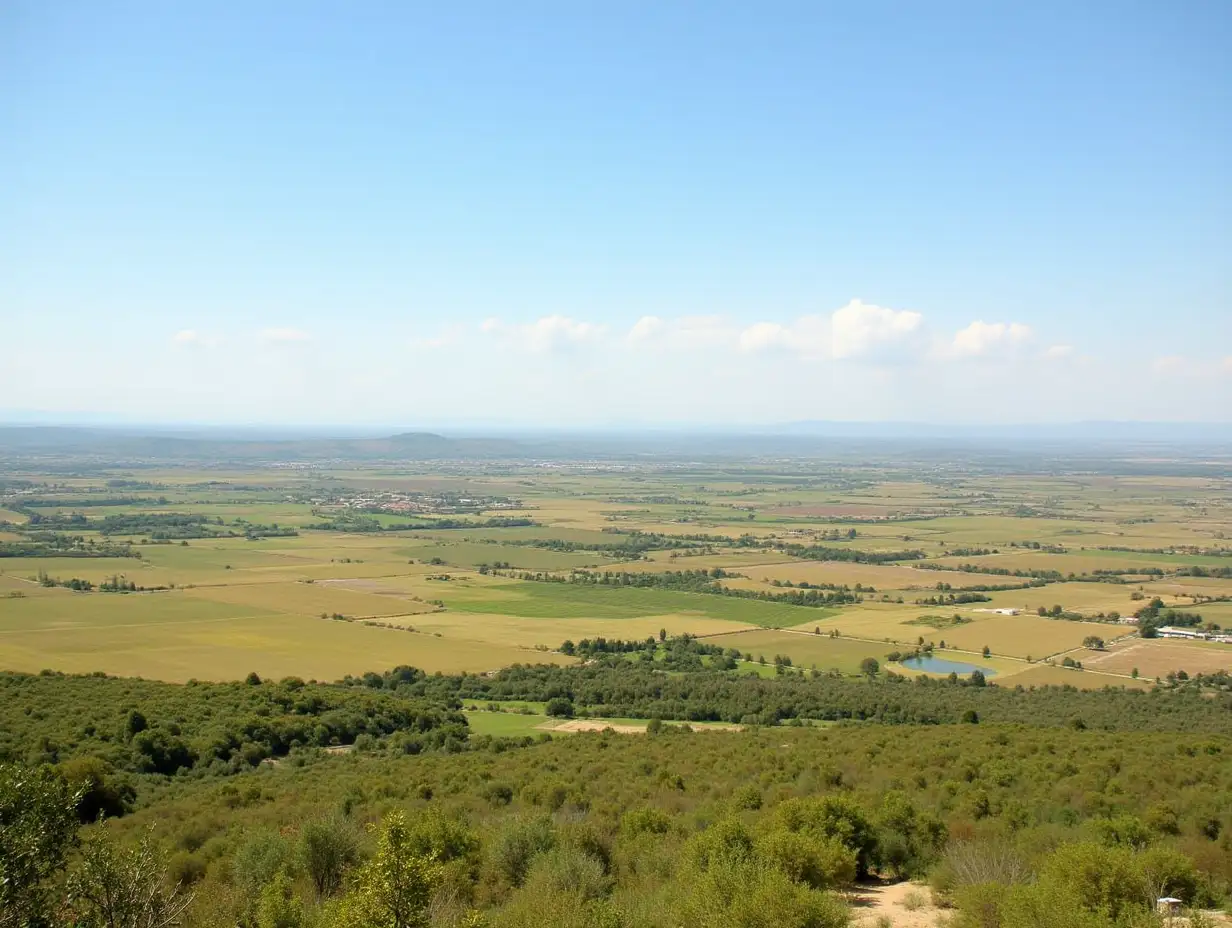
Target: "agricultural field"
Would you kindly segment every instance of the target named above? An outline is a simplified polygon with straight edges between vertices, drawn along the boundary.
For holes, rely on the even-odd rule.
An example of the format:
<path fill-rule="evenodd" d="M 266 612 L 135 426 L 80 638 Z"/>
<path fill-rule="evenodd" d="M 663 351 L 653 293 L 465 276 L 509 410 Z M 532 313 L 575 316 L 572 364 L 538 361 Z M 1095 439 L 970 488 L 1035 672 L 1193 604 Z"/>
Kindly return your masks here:
<path fill-rule="evenodd" d="M 1159 639 L 1150 640 L 1132 639 L 1110 648 L 1105 652 L 1088 652 L 1081 659 L 1084 666 L 1096 671 L 1111 673 L 1130 674 L 1136 669 L 1141 677 L 1152 679 L 1183 670 L 1191 675 L 1198 673 L 1212 673 L 1232 667 L 1232 645 Z"/>
<path fill-rule="evenodd" d="M 1130 689 L 1148 689 L 1151 685 L 1151 681 L 1144 678 L 1136 679 L 1124 674 L 1114 674 L 1098 671 L 1085 665 L 1083 669 L 1068 668 L 1053 664 L 1033 664 L 1009 677 L 995 681 L 1007 686 L 1039 687 L 1046 686 L 1070 686 L 1078 689 L 1091 690 L 1100 689 L 1106 686 L 1123 687 Z"/>
<path fill-rule="evenodd" d="M 1135 646 L 1155 671 L 1231 669 L 1232 648 L 1195 648 L 1134 638 L 1103 653 L 1083 650 L 1089 636 L 1113 643 L 1137 629 L 1113 622 L 1158 597 L 1163 607 L 1199 613 L 1202 622 L 1232 627 L 1232 488 L 1226 477 L 1093 473 L 1016 475 L 901 463 L 798 462 L 560 464 L 551 468 L 512 463 L 342 465 L 307 468 L 154 466 L 141 471 L 92 463 L 61 479 L 18 469 L 0 500 L 0 669 L 97 670 L 166 679 L 235 679 L 257 672 L 329 679 L 408 663 L 431 672 L 484 672 L 514 663 L 571 662 L 557 650 L 565 640 L 694 636 L 756 654 L 786 654 L 795 665 L 858 674 L 860 660 L 926 642 L 995 673 L 997 682 L 1062 683 L 1074 678 L 1128 681 Z M 570 582 L 578 569 L 636 575 L 636 582 L 613 584 Z M 712 589 L 685 587 L 669 571 L 716 576 Z M 1088 665 L 1085 674 L 1038 662 L 1069 655 Z M 838 600 L 801 605 L 809 592 Z M 1067 617 L 1039 617 L 1058 605 Z"/>
<path fill-rule="evenodd" d="M 756 660 L 763 657 L 772 664 L 776 654 L 791 657 L 793 665 L 805 668 L 815 667 L 823 671 L 833 670 L 852 675 L 859 674 L 861 661 L 869 657 L 883 661 L 885 649 L 876 643 L 818 635 L 800 634 L 787 631 L 760 630 L 749 632 L 721 635 L 707 639 L 707 643 L 736 649 Z"/>

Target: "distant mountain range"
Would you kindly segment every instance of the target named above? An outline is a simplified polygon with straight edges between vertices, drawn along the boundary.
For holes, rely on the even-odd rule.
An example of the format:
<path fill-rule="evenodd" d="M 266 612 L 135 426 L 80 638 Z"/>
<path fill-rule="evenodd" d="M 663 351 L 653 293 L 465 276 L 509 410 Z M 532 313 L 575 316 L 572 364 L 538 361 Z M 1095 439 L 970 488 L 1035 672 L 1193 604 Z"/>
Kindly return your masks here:
<path fill-rule="evenodd" d="M 806 422 L 733 431 L 661 428 L 619 432 L 585 431 L 510 432 L 495 438 L 475 435 L 446 436 L 428 431 L 412 431 L 384 436 L 358 435 L 335 437 L 272 430 L 136 427 L 0 426 L 0 458 L 78 457 L 119 462 L 216 463 L 458 461 L 670 460 L 869 457 L 938 462 L 979 459 L 1007 466 L 1011 459 L 1168 457 L 1210 454 L 1212 460 L 1232 458 L 1232 424 L 1098 423 L 1018 426 L 951 426 L 903 423 Z"/>
<path fill-rule="evenodd" d="M 184 437 L 172 434 L 143 434 L 124 429 L 19 426 L 0 428 L 0 452 L 27 454 L 80 454 L 139 459 L 179 460 L 274 461 L 375 460 L 443 460 L 469 458 L 477 459 L 519 457 L 523 452 L 518 443 L 507 439 L 461 438 L 454 439 L 427 432 L 412 432 L 380 438 L 299 438 L 293 439 Z"/>

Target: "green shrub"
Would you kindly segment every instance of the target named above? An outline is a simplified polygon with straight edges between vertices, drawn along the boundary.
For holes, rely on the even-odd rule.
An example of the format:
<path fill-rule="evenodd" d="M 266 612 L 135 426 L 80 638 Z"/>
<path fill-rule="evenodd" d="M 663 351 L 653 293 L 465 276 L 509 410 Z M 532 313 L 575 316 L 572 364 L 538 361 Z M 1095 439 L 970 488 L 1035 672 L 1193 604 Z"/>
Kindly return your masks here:
<path fill-rule="evenodd" d="M 702 871 L 707 870 L 723 861 L 735 861 L 746 860 L 752 856 L 754 848 L 753 838 L 746 826 L 738 820 L 729 818 L 720 821 L 690 839 L 685 848 L 686 859 L 694 867 Z"/>
<path fill-rule="evenodd" d="M 552 849 L 557 843 L 556 833 L 550 819 L 544 817 L 529 818 L 518 818 L 505 822 L 495 837 L 489 852 L 491 862 L 498 876 L 510 886 L 518 887 L 523 884 L 536 857 Z"/>
<path fill-rule="evenodd" d="M 846 906 L 831 895 L 791 881 L 780 869 L 748 859 L 739 859 L 728 856 L 713 860 L 708 868 L 688 876 L 682 881 L 683 897 L 676 905 L 672 924 L 687 925 L 691 928 L 846 928 L 850 917 Z"/>
<path fill-rule="evenodd" d="M 758 838 L 756 845 L 757 856 L 776 867 L 791 879 L 817 889 L 833 888 L 848 885 L 856 879 L 856 853 L 843 846 L 837 839 L 777 828 Z"/>

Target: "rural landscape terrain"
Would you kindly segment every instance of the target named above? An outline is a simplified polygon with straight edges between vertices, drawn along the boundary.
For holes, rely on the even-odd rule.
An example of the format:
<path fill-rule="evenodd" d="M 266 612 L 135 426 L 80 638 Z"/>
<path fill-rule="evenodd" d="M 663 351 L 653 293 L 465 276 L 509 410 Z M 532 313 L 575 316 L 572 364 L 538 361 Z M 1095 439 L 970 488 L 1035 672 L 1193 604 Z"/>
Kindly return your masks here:
<path fill-rule="evenodd" d="M 758 455 L 755 437 L 689 454 L 635 441 L 512 442 L 406 434 L 384 439 L 270 441 L 128 437 L 100 430 L 0 430 L 0 759 L 7 791 L 73 795 L 82 823 L 112 817 L 115 825 L 89 827 L 79 870 L 169 859 L 166 904 L 196 924 L 386 924 L 363 907 L 381 904 L 381 867 L 415 865 L 419 917 L 436 925 L 654 925 L 1036 925 L 1040 908 L 1070 907 L 1084 919 L 1055 925 L 1149 924 L 1157 896 L 1177 895 L 1195 925 L 1219 919 L 1232 879 L 1232 472 L 1226 452 L 1206 447 L 978 445 L 950 457 L 928 442 L 812 441 Z M 51 871 L 22 906 L 61 879 Z"/>
<path fill-rule="evenodd" d="M 526 2 L 0 0 L 0 928 L 1232 928 L 1232 2 Z"/>

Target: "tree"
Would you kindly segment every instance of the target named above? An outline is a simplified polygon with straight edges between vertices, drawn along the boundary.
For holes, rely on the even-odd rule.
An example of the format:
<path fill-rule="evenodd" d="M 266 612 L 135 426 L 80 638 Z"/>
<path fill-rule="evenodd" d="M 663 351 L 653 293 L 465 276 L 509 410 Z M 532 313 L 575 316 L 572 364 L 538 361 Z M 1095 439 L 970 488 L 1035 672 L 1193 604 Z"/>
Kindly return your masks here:
<path fill-rule="evenodd" d="M 300 860 L 315 888 L 319 899 L 337 893 L 341 885 L 344 873 L 356 861 L 358 850 L 355 834 L 349 825 L 339 820 L 331 818 L 308 823 L 301 832 L 299 851 Z"/>
<path fill-rule="evenodd" d="M 1093 650 L 1103 650 L 1105 646 L 1104 638 L 1103 640 L 1100 636 L 1091 635 L 1083 638 L 1083 647 Z"/>
<path fill-rule="evenodd" d="M 182 893 L 178 885 L 168 889 L 165 871 L 147 834 L 136 847 L 121 848 L 110 833 L 103 830 L 85 844 L 80 865 L 71 875 L 67 884 L 68 905 L 76 928 L 171 928 L 180 924 L 192 899 L 192 895 Z"/>
<path fill-rule="evenodd" d="M 337 922 L 340 928 L 422 928 L 429 924 L 428 908 L 434 889 L 441 879 L 441 868 L 433 857 L 415 852 L 412 843 L 412 831 L 403 812 L 399 810 L 389 814 L 381 824 L 375 856 L 357 872 L 353 888 L 343 897 Z"/>
<path fill-rule="evenodd" d="M 867 657 L 861 661 L 859 667 L 862 674 L 870 678 L 874 677 L 880 672 L 880 664 L 875 658 Z"/>
<path fill-rule="evenodd" d="M 46 881 L 64 867 L 66 857 L 76 840 L 78 798 L 65 783 L 46 771 L 36 771 L 14 766 L 0 765 L 0 928 L 37 928 L 51 924 L 52 904 Z"/>
<path fill-rule="evenodd" d="M 985 658 L 989 658 L 991 655 L 991 650 L 989 646 L 985 645 L 982 650 L 982 656 Z"/>
<path fill-rule="evenodd" d="M 132 786 L 126 783 L 118 784 L 108 776 L 110 766 L 98 757 L 89 756 L 73 758 L 59 766 L 59 774 L 73 789 L 78 796 L 77 812 L 79 821 L 83 824 L 93 823 L 101 817 L 116 817 L 124 815 L 135 797 L 135 792 Z"/>
<path fill-rule="evenodd" d="M 574 707 L 572 701 L 564 697 L 555 697 L 547 702 L 545 709 L 547 715 L 551 717 L 566 718 L 571 718 L 574 713 Z"/>

